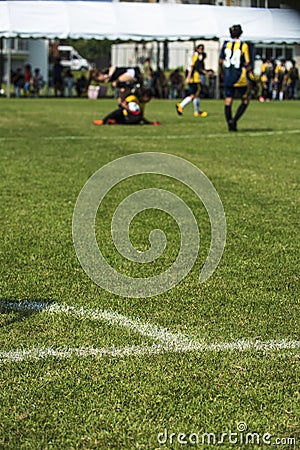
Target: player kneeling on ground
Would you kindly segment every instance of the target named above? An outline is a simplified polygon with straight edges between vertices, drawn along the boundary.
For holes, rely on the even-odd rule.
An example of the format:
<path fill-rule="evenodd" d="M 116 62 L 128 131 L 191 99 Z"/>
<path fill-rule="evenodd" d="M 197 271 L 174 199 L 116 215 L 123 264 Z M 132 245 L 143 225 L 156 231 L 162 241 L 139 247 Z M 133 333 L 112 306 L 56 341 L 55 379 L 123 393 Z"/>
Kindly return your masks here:
<path fill-rule="evenodd" d="M 109 124 L 109 125 L 118 124 L 134 125 L 141 124 L 156 125 L 160 125 L 160 122 L 153 122 L 149 121 L 144 117 L 145 105 L 147 103 L 151 100 L 153 95 L 151 90 L 146 88 L 142 88 L 135 93 L 129 95 L 122 100 L 118 109 L 115 110 L 109 114 L 102 120 L 95 120 L 92 122 L 96 125 L 100 125 Z"/>

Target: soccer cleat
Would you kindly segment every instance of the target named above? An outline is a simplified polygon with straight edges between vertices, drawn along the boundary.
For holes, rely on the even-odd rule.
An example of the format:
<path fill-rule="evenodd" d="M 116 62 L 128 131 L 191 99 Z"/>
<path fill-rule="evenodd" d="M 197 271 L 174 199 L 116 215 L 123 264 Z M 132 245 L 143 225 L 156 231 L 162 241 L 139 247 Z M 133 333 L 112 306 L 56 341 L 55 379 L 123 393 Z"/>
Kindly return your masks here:
<path fill-rule="evenodd" d="M 260 102 L 264 102 L 265 100 L 263 96 L 260 96 L 259 99 Z"/>
<path fill-rule="evenodd" d="M 183 115 L 183 110 L 182 106 L 178 103 L 177 105 L 176 103 L 176 110 L 178 115 Z"/>
<path fill-rule="evenodd" d="M 95 125 L 103 125 L 104 123 L 104 121 L 102 120 L 94 120 L 93 123 Z"/>
<path fill-rule="evenodd" d="M 204 111 L 202 112 L 194 112 L 194 117 L 207 117 L 208 113 Z"/>
<path fill-rule="evenodd" d="M 109 118 L 106 123 L 109 125 L 116 125 L 117 123 L 115 119 Z"/>
<path fill-rule="evenodd" d="M 234 120 L 230 120 L 229 122 L 228 120 L 228 130 L 231 132 L 236 132 L 237 130 L 237 125 L 235 121 Z"/>

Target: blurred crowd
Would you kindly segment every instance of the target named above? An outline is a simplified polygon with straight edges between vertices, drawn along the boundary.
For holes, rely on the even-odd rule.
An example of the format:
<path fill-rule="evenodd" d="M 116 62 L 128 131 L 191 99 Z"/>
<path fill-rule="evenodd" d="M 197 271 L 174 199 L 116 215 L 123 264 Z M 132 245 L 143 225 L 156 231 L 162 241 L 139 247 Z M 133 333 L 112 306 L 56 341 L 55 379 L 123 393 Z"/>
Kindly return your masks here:
<path fill-rule="evenodd" d="M 57 59 L 52 66 L 49 75 L 48 83 L 46 83 L 39 67 L 32 70 L 31 64 L 26 64 L 23 71 L 21 67 L 11 74 L 11 81 L 14 87 L 15 97 L 33 97 L 37 98 L 41 95 L 45 96 L 66 97 L 72 97 L 76 95 L 79 97 L 83 96 L 87 91 L 88 83 L 88 79 L 83 72 L 75 77 L 71 70 L 67 67 L 62 66 L 59 59 Z"/>
<path fill-rule="evenodd" d="M 14 87 L 14 93 L 16 97 L 37 97 L 41 96 L 70 97 L 87 97 L 90 84 L 95 84 L 88 72 L 78 72 L 74 73 L 68 68 L 63 66 L 58 58 L 51 65 L 48 82 L 46 83 L 40 69 L 31 67 L 28 63 L 23 69 L 19 67 L 11 76 L 11 81 Z M 262 102 L 274 100 L 299 99 L 299 71 L 294 60 L 288 61 L 280 57 L 275 60 L 267 59 L 259 61 L 259 72 L 256 76 L 257 82 L 253 88 L 252 97 L 258 99 Z M 155 71 L 151 65 L 150 58 L 146 58 L 141 69 L 142 82 L 145 87 L 151 89 L 154 97 L 164 99 L 179 99 L 185 96 L 187 89 L 185 80 L 187 72 L 182 68 L 165 71 L 158 67 Z M 219 95 L 222 99 L 222 78 L 217 81 L 217 74 L 209 68 L 201 79 L 201 98 L 216 98 L 217 84 L 220 89 Z M 117 96 L 118 91 L 113 89 L 112 95 Z"/>
<path fill-rule="evenodd" d="M 298 99 L 299 83 L 299 72 L 295 60 L 287 61 L 282 57 L 280 57 L 276 60 L 270 59 L 268 58 L 261 60 L 260 75 L 259 77 L 260 85 L 259 99 L 261 102 L 275 100 L 283 100 Z"/>

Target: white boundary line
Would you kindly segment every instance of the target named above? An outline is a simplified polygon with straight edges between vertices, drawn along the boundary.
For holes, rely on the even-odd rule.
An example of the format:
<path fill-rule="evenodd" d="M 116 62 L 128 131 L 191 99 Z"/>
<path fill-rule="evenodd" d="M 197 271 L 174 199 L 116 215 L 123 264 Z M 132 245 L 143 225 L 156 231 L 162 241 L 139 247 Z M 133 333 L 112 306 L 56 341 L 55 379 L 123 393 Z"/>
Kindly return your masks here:
<path fill-rule="evenodd" d="M 79 318 L 106 322 L 112 325 L 127 329 L 137 333 L 152 340 L 157 341 L 165 345 L 174 346 L 178 347 L 191 345 L 191 338 L 183 334 L 175 334 L 170 332 L 165 328 L 147 322 L 143 322 L 138 319 L 133 319 L 120 314 L 116 312 L 103 309 L 92 309 L 85 307 L 81 307 L 62 305 L 56 303 L 34 302 L 23 301 L 19 302 L 4 301 L 0 301 L 0 309 L 3 309 L 12 311 L 35 312 L 39 313 L 46 312 L 57 314 L 63 314 Z"/>
<path fill-rule="evenodd" d="M 185 353 L 190 351 L 201 352 L 216 352 L 235 351 L 244 352 L 246 351 L 263 352 L 298 349 L 300 346 L 300 341 L 285 341 L 287 340 L 277 341 L 271 340 L 266 342 L 247 340 L 239 340 L 235 342 L 228 342 L 208 344 L 196 344 L 184 347 L 180 346 L 175 346 L 172 348 L 162 345 L 157 344 L 140 346 L 126 346 L 121 348 L 111 347 L 106 348 L 84 347 L 79 347 L 75 348 L 64 346 L 56 348 L 52 347 L 36 347 L 29 349 L 23 349 L 8 351 L 0 351 L 0 363 L 16 362 L 53 358 L 64 359 L 86 357 L 94 357 L 96 360 L 104 357 L 111 357 L 146 356 L 162 354 L 167 352 L 178 353 Z"/>
<path fill-rule="evenodd" d="M 37 136 L 38 140 L 49 141 L 82 140 L 122 140 L 126 139 L 131 140 L 133 136 L 120 136 L 116 135 L 110 136 L 104 136 L 100 135 L 96 136 L 80 136 L 71 135 L 67 136 Z M 170 135 L 164 135 L 164 139 L 174 140 L 183 139 L 195 139 L 220 138 L 233 137 L 237 135 L 234 133 L 229 133 L 225 133 L 213 134 L 208 134 L 186 135 L 182 134 L 178 135 L 174 134 Z M 300 133 L 300 129 L 291 129 L 292 130 L 256 131 L 258 132 L 247 131 L 239 133 L 239 137 L 255 137 L 279 135 L 296 134 Z M 144 134 L 139 135 L 135 134 L 134 139 L 151 140 L 161 140 L 161 136 L 155 135 L 150 135 L 145 137 Z M 19 137 L 1 137 L 0 142 L 12 141 L 19 140 L 23 140 L 24 138 L 20 136 Z"/>
<path fill-rule="evenodd" d="M 170 352 L 182 352 L 195 351 L 199 352 L 250 351 L 260 351 L 265 352 L 272 351 L 300 349 L 300 341 L 291 341 L 283 339 L 278 341 L 274 340 L 263 341 L 243 339 L 231 342 L 203 343 L 196 341 L 184 334 L 180 333 L 171 333 L 165 328 L 154 325 L 147 322 L 142 322 L 138 319 L 132 319 L 112 311 L 60 305 L 56 303 L 49 304 L 42 302 L 32 302 L 24 301 L 20 302 L 4 301 L 0 301 L 1 310 L 44 313 L 64 314 L 82 319 L 87 319 L 99 321 L 104 321 L 117 326 L 129 329 L 153 340 L 158 341 L 158 343 L 150 345 L 134 346 L 126 346 L 121 348 L 111 347 L 105 348 L 83 347 L 73 348 L 65 346 L 56 348 L 52 347 L 40 347 L 28 349 L 22 349 L 7 351 L 0 351 L 0 362 L 17 362 L 27 360 L 36 360 L 52 357 L 64 359 L 68 358 L 89 357 L 101 358 L 102 357 L 109 357 L 145 356 Z"/>

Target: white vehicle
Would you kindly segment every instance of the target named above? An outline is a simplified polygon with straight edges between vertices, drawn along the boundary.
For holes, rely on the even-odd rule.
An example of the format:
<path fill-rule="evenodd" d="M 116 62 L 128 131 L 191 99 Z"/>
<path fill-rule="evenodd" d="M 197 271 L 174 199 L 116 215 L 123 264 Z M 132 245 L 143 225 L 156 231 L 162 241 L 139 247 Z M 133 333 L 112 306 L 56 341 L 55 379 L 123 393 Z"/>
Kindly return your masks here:
<path fill-rule="evenodd" d="M 58 48 L 60 59 L 61 65 L 65 67 L 69 68 L 74 71 L 79 70 L 90 70 L 92 67 L 89 62 L 78 53 L 72 46 L 68 46 L 60 45 Z"/>

